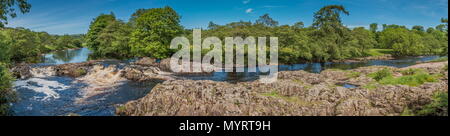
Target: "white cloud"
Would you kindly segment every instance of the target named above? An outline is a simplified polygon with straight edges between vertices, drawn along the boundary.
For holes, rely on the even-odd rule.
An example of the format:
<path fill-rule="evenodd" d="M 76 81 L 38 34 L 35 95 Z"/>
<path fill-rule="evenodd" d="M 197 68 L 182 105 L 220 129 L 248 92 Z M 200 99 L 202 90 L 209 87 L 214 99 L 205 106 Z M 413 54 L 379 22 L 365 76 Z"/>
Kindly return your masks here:
<path fill-rule="evenodd" d="M 248 9 L 244 12 L 249 13 L 251 13 L 255 10 L 251 8 Z"/>
<path fill-rule="evenodd" d="M 244 0 L 243 3 L 243 4 L 247 4 L 251 2 L 251 0 Z"/>

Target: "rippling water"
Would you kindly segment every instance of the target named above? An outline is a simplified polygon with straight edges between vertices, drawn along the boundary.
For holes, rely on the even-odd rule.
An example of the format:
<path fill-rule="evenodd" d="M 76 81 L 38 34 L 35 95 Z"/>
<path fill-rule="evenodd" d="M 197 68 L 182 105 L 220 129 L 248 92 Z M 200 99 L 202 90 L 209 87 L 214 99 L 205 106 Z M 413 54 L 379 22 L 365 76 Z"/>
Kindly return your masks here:
<path fill-rule="evenodd" d="M 47 74 L 39 75 L 34 78 L 27 79 L 14 82 L 14 86 L 19 98 L 18 102 L 11 104 L 16 116 L 62 116 L 70 114 L 76 114 L 86 116 L 113 116 L 115 111 L 115 105 L 122 104 L 132 100 L 136 100 L 146 95 L 157 84 L 162 81 L 145 82 L 140 83 L 116 79 L 118 81 L 112 82 L 100 81 L 103 80 L 108 80 L 107 75 L 108 73 L 104 71 L 98 71 L 104 73 L 97 73 L 89 79 L 48 76 L 53 74 Z M 366 62 L 348 63 L 313 63 L 289 65 L 283 65 L 279 66 L 279 71 L 284 71 L 303 70 L 311 72 L 318 73 L 326 69 L 352 69 L 360 67 L 379 65 L 398 67 L 405 67 L 413 65 L 420 61 L 428 61 L 438 58 L 438 56 L 428 56 L 424 57 L 406 57 L 393 60 L 375 60 Z M 91 52 L 85 48 L 80 49 L 61 51 L 45 55 L 42 63 L 37 65 L 53 65 L 83 62 L 87 61 Z M 258 72 L 252 73 L 247 72 L 243 73 L 231 73 L 217 72 L 208 76 L 185 76 L 186 78 L 196 80 L 208 80 L 234 82 L 239 82 L 257 80 L 262 73 Z M 105 61 L 104 66 L 115 65 L 119 69 L 126 65 L 128 61 L 123 63 L 116 61 Z M 91 87 L 97 82 L 110 83 L 113 87 L 97 86 Z M 350 88 L 355 87 L 350 85 L 343 85 Z M 42 69 L 41 73 L 45 73 L 46 69 Z"/>

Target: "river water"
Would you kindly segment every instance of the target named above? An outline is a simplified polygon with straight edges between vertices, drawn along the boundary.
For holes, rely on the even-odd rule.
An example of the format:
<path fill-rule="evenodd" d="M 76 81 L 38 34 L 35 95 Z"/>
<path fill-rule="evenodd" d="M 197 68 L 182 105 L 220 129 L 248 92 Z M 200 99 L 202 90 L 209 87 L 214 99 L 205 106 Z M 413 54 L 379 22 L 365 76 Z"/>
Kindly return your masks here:
<path fill-rule="evenodd" d="M 110 87 L 102 88 L 98 87 L 94 89 L 101 89 L 100 93 L 88 94 L 86 90 L 92 89 L 91 82 L 82 82 L 87 79 L 78 79 L 67 77 L 42 76 L 32 78 L 23 80 L 18 80 L 14 82 L 14 88 L 18 95 L 18 101 L 12 104 L 12 108 L 15 116 L 64 116 L 70 114 L 74 114 L 84 116 L 114 116 L 116 104 L 123 104 L 129 101 L 136 100 L 143 97 L 150 92 L 153 87 L 162 81 L 134 82 L 125 80 L 115 83 Z M 425 57 L 409 57 L 399 58 L 395 60 L 374 60 L 366 62 L 348 63 L 311 63 L 279 66 L 279 71 L 284 71 L 303 70 L 311 72 L 318 73 L 326 69 L 352 69 L 360 67 L 379 65 L 398 67 L 405 67 L 413 65 L 420 61 L 429 61 L 440 57 L 438 56 L 427 56 Z M 44 55 L 42 63 L 36 64 L 36 67 L 50 65 L 56 65 L 70 63 L 76 63 L 88 61 L 89 56 L 91 53 L 87 48 L 80 49 L 60 51 Z M 258 72 L 254 73 L 244 72 L 246 73 L 231 73 L 218 72 L 207 76 L 185 76 L 185 78 L 196 80 L 208 80 L 234 82 L 240 82 L 256 80 L 261 73 Z M 104 64 L 119 64 L 126 65 L 128 61 L 105 61 Z"/>

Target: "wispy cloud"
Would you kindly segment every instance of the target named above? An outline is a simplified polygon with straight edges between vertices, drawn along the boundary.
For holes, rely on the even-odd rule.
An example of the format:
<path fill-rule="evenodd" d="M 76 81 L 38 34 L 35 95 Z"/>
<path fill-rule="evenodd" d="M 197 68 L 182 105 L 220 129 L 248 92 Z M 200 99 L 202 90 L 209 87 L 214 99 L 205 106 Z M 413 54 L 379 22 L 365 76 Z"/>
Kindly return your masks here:
<path fill-rule="evenodd" d="M 255 10 L 251 8 L 248 9 L 244 12 L 249 13 L 251 13 Z"/>
<path fill-rule="evenodd" d="M 251 0 L 244 0 L 243 3 L 243 4 L 247 4 L 251 2 Z"/>

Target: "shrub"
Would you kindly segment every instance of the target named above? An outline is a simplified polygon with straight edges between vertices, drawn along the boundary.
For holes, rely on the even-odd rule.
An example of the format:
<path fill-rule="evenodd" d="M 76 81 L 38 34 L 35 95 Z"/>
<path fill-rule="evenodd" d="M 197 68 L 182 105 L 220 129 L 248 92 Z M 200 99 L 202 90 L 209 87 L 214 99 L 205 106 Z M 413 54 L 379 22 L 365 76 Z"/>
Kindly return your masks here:
<path fill-rule="evenodd" d="M 395 85 L 399 85 L 418 86 L 428 82 L 436 82 L 438 78 L 439 75 L 431 75 L 420 69 L 410 69 L 402 71 L 401 72 L 404 76 L 396 78 L 392 76 L 392 72 L 388 69 L 387 68 L 371 74 L 369 74 L 369 77 L 371 77 L 377 81 L 381 84 L 388 85 L 386 84 Z"/>
<path fill-rule="evenodd" d="M 14 93 L 11 89 L 11 82 L 13 79 L 10 74 L 6 66 L 0 62 L 0 116 L 7 115 L 9 114 L 9 103 L 14 101 Z"/>
<path fill-rule="evenodd" d="M 404 70 L 400 72 L 404 75 L 412 75 L 420 73 L 424 73 L 425 72 L 421 69 L 407 69 L 409 70 Z"/>
<path fill-rule="evenodd" d="M 448 92 L 444 93 L 442 92 L 438 92 L 440 93 L 436 93 L 433 98 L 433 102 L 430 104 L 425 106 L 420 110 L 418 111 L 417 115 L 424 116 L 448 116 Z"/>
<path fill-rule="evenodd" d="M 388 77 L 392 77 L 392 73 L 389 69 L 385 68 L 385 69 L 379 71 L 368 75 L 370 76 L 368 77 L 371 77 L 377 81 L 379 81 L 383 79 Z"/>

